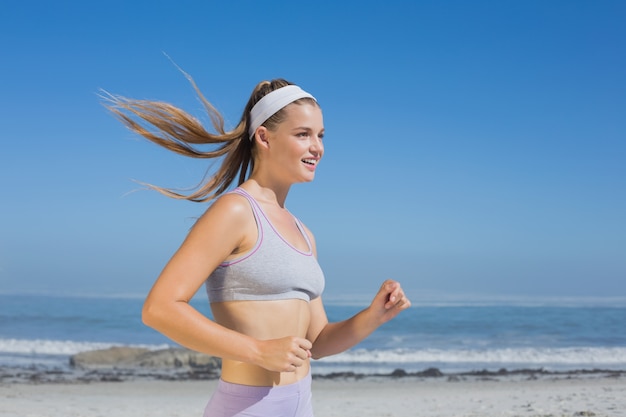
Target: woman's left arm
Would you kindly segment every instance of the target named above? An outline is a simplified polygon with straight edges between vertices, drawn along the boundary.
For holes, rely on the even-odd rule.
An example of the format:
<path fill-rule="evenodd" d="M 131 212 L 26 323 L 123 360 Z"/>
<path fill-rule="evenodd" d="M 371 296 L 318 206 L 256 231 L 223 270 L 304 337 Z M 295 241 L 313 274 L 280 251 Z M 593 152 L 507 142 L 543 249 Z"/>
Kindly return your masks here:
<path fill-rule="evenodd" d="M 311 311 L 311 321 L 307 337 L 313 344 L 311 351 L 312 357 L 316 359 L 340 353 L 356 345 L 368 336 L 380 326 L 394 318 L 402 311 L 410 307 L 410 302 L 397 281 L 387 280 L 382 285 L 369 307 L 361 311 L 354 316 L 341 322 L 329 323 L 320 297 L 311 301 L 310 305 Z"/>

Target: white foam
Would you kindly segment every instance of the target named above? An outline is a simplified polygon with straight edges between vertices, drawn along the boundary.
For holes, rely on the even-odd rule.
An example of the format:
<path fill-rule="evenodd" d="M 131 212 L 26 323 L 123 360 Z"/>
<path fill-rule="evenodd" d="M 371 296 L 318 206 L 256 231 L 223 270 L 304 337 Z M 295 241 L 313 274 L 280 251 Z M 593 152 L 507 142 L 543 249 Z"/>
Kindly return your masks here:
<path fill-rule="evenodd" d="M 375 369 L 390 371 L 397 367 L 403 368 L 409 371 L 417 371 L 429 367 L 437 367 L 443 370 L 469 370 L 487 368 L 502 368 L 513 369 L 538 367 L 548 369 L 588 369 L 593 368 L 626 369 L 626 347 L 581 347 L 547 348 L 525 347 L 523 348 L 476 349 L 404 349 L 376 350 L 356 349 L 318 360 L 316 369 L 340 370 L 369 369 L 370 372 Z M 30 363 L 45 363 L 49 361 L 65 363 L 67 357 L 82 352 L 124 345 L 117 343 L 80 342 L 65 340 L 46 340 L 0 339 L 0 363 L 7 363 L 15 365 L 26 365 Z M 168 348 L 168 345 L 132 345 L 153 350 Z"/>
<path fill-rule="evenodd" d="M 376 364 L 393 363 L 397 364 L 448 363 L 452 364 L 459 363 L 530 365 L 540 366 L 549 364 L 562 365 L 587 365 L 592 364 L 623 365 L 626 369 L 626 347 L 601 348 L 597 347 L 577 347 L 575 348 L 511 348 L 478 350 L 474 349 L 462 350 L 452 350 L 434 349 L 412 350 L 401 349 L 389 350 L 371 350 L 359 349 L 345 352 L 335 356 L 321 359 L 318 361 L 329 363 L 367 363 Z"/>
<path fill-rule="evenodd" d="M 42 355 L 59 355 L 66 356 L 92 350 L 105 349 L 114 346 L 119 346 L 123 344 L 109 343 L 87 342 L 80 342 L 65 340 L 50 340 L 38 339 L 34 340 L 12 339 L 0 339 L 0 354 Z M 158 349 L 168 347 L 165 345 L 135 345 L 138 347 L 145 347 L 151 349 Z"/>

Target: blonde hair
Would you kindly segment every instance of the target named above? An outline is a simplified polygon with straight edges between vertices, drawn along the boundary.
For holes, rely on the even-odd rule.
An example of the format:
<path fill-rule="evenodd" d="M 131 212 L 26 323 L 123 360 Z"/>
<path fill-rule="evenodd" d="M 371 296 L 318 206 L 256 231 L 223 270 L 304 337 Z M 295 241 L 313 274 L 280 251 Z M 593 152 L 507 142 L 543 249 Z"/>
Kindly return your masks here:
<path fill-rule="evenodd" d="M 245 181 L 254 168 L 254 140 L 250 140 L 248 132 L 251 108 L 265 95 L 279 88 L 293 84 L 283 79 L 259 82 L 252 92 L 237 126 L 229 131 L 225 131 L 223 117 L 201 92 L 192 78 L 183 72 L 193 87 L 208 114 L 215 133 L 208 132 L 199 120 L 182 110 L 168 103 L 157 101 L 132 99 L 104 92 L 101 96 L 105 102 L 105 107 L 109 110 L 132 131 L 165 148 L 184 156 L 195 158 L 210 159 L 224 157 L 214 175 L 202 180 L 195 190 L 187 194 L 168 188 L 145 184 L 150 188 L 172 198 L 200 202 L 210 201 L 225 192 L 237 178 L 237 186 Z M 284 107 L 268 119 L 262 125 L 271 130 L 285 119 Z M 316 101 L 310 98 L 303 98 L 293 102 L 299 104 L 304 102 L 317 105 Z M 215 145 L 214 149 L 206 151 L 199 149 L 198 145 Z"/>

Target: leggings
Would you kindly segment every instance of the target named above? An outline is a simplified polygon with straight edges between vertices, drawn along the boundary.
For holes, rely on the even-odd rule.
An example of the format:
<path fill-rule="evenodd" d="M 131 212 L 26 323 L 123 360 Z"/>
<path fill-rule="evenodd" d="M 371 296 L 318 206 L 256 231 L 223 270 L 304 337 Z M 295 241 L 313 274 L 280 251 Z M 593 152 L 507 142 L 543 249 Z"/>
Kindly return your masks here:
<path fill-rule="evenodd" d="M 220 379 L 216 390 L 205 408 L 204 417 L 314 417 L 312 407 L 311 376 L 310 372 L 306 377 L 292 384 L 271 387 L 251 386 L 229 383 Z"/>

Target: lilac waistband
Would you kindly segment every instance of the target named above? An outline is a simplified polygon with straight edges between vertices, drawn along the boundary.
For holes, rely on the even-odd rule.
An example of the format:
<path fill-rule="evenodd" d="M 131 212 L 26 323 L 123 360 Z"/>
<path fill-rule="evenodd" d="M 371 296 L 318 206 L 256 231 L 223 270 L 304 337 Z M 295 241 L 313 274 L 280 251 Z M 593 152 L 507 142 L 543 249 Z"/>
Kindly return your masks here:
<path fill-rule="evenodd" d="M 298 381 L 287 385 L 267 386 L 252 386 L 227 382 L 221 379 L 219 380 L 217 390 L 231 395 L 235 395 L 245 397 L 256 397 L 279 398 L 287 397 L 305 391 L 310 391 L 311 383 L 312 379 L 310 369 L 309 372 L 305 377 Z"/>

